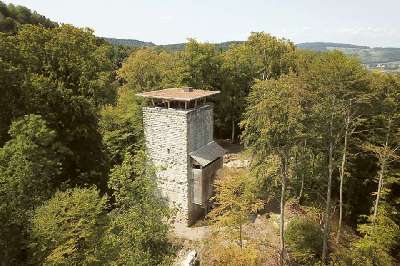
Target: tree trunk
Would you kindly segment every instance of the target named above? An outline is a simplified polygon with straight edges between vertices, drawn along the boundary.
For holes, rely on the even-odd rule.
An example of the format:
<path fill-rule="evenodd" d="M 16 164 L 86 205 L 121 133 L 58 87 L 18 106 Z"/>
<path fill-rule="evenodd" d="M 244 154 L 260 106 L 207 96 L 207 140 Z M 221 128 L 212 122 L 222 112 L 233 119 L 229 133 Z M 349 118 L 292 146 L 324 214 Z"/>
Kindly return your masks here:
<path fill-rule="evenodd" d="M 231 130 L 231 143 L 234 143 L 235 139 L 235 121 L 236 120 L 232 119 Z"/>
<path fill-rule="evenodd" d="M 379 177 L 378 188 L 375 202 L 374 206 L 373 223 L 375 223 L 378 211 L 378 206 L 380 198 L 381 190 L 383 185 L 384 171 L 384 165 L 382 165 L 381 168 L 379 175 Z"/>
<path fill-rule="evenodd" d="M 283 168 L 281 184 L 281 190 L 280 211 L 280 265 L 284 265 L 285 246 L 284 237 L 284 221 L 285 221 L 284 217 L 285 201 L 286 185 L 288 169 L 288 159 L 286 154 L 283 160 Z"/>
<path fill-rule="evenodd" d="M 242 236 L 242 224 L 240 224 L 239 227 L 239 243 L 241 249 L 243 247 Z"/>
<path fill-rule="evenodd" d="M 381 191 L 383 184 L 384 180 L 384 176 L 386 169 L 386 161 L 387 151 L 389 148 L 389 138 L 391 127 L 391 121 L 389 118 L 388 125 L 384 147 L 384 151 L 380 159 L 380 169 L 378 186 L 376 198 L 374 206 L 373 223 L 375 223 L 378 211 L 378 206 L 380 198 Z"/>
<path fill-rule="evenodd" d="M 326 209 L 324 225 L 323 243 L 322 258 L 322 264 L 326 264 L 327 257 L 328 253 L 329 228 L 330 213 L 331 195 L 332 178 L 333 170 L 333 110 L 331 116 L 330 121 L 329 138 L 328 171 L 328 186 L 327 190 Z"/>
<path fill-rule="evenodd" d="M 305 175 L 303 171 L 301 173 L 301 186 L 298 198 L 299 202 L 300 204 L 303 196 L 304 186 L 304 181 Z M 303 152 L 302 157 L 303 155 L 301 162 L 302 163 L 304 163 L 304 157 L 306 153 L 306 147 L 307 143 L 305 139 L 304 141 Z"/>
<path fill-rule="evenodd" d="M 300 204 L 303 197 L 304 183 L 304 174 L 302 174 L 301 177 L 301 186 L 299 195 L 298 199 L 299 197 L 299 202 Z"/>
<path fill-rule="evenodd" d="M 344 178 L 347 154 L 348 137 L 349 133 L 350 115 L 349 111 L 347 114 L 345 128 L 344 145 L 343 149 L 342 160 L 340 170 L 340 181 L 339 202 L 339 220 L 337 234 L 336 239 L 336 243 L 339 243 L 341 230 L 343 215 L 343 182 Z"/>

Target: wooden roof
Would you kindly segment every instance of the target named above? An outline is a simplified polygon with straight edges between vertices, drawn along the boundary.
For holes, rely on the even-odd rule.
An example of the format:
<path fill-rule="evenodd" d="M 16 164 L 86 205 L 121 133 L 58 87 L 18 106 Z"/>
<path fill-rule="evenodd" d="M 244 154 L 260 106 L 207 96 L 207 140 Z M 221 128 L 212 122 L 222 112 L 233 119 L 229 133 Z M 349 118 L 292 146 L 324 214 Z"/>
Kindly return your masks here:
<path fill-rule="evenodd" d="M 214 141 L 213 141 L 203 146 L 197 150 L 190 153 L 189 155 L 203 167 L 207 165 L 216 159 L 223 156 L 226 152 L 223 148 Z"/>
<path fill-rule="evenodd" d="M 160 99 L 180 101 L 191 101 L 215 95 L 221 92 L 219 91 L 210 91 L 204 90 L 194 89 L 190 87 L 185 87 L 183 88 L 169 88 L 161 90 L 145 92 L 136 94 L 137 95 L 142 97 L 156 99 Z"/>

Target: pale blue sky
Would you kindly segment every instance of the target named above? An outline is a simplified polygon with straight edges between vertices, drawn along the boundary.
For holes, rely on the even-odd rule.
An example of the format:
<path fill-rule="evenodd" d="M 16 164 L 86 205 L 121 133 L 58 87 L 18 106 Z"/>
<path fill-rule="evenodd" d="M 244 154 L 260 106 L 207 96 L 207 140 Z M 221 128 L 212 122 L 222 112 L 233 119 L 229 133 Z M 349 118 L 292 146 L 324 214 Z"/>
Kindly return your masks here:
<path fill-rule="evenodd" d="M 373 46 L 385 46 L 400 47 L 400 0 L 394 0 L 246 0 L 144 0 L 140 1 L 130 0 L 64 0 L 8 0 L 4 2 L 23 5 L 40 13 L 57 22 L 70 23 L 76 26 L 93 28 L 97 36 L 138 39 L 144 41 L 151 41 L 157 44 L 162 44 L 184 42 L 189 36 L 201 41 L 218 42 L 232 40 L 245 40 L 251 31 L 264 31 L 280 37 L 288 38 L 295 42 L 316 41 L 326 41 L 350 43 Z"/>

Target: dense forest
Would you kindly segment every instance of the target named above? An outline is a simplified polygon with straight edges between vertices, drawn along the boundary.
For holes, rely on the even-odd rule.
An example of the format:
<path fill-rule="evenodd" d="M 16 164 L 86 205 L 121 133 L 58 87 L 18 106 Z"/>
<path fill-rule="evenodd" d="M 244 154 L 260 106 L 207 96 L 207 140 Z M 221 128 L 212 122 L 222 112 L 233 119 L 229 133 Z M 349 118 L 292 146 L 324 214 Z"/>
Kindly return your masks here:
<path fill-rule="evenodd" d="M 339 50 L 348 55 L 356 57 L 364 64 L 375 66 L 378 64 L 387 63 L 398 65 L 400 60 L 400 48 L 382 47 L 376 47 L 372 48 L 368 46 L 364 46 L 340 43 L 322 42 L 307 42 L 305 43 L 300 43 L 296 44 L 297 48 L 319 52 L 333 50 Z M 159 49 L 176 52 L 184 50 L 186 44 L 184 43 L 169 44 L 163 45 L 157 45 L 151 42 L 147 42 L 131 39 L 103 38 L 112 45 L 122 45 L 133 48 L 148 47 L 156 47 Z M 216 49 L 226 51 L 231 45 L 244 43 L 241 41 L 226 41 L 228 42 L 215 43 Z"/>
<path fill-rule="evenodd" d="M 322 263 L 332 265 L 395 265 L 399 262 L 400 208 L 400 75 L 367 71 L 357 59 L 349 57 L 339 51 L 312 52 L 299 49 L 289 40 L 280 39 L 263 32 L 253 32 L 245 42 L 231 44 L 226 50 L 190 39 L 183 50 L 171 51 L 154 47 L 132 48 L 110 44 L 89 30 L 52 22 L 24 7 L 0 3 L 0 189 L 0 265 L 171 265 L 181 244 L 169 237 L 174 213 L 155 192 L 154 174 L 157 169 L 147 163 L 142 130 L 141 108 L 146 102 L 134 95 L 138 92 L 181 86 L 222 91 L 215 99 L 215 137 L 244 145 L 244 154 L 250 158 L 250 167 L 238 170 L 224 169 L 215 185 L 214 207 L 206 219 L 214 231 L 204 246 L 202 265 L 314 265 Z M 265 214 L 271 204 L 278 205 L 278 247 L 255 241 L 242 230 L 251 223 L 251 216 Z M 299 213 L 288 220 L 285 210 L 295 205 Z M 273 249 L 275 253 L 264 252 L 265 245 Z M 267 244 L 273 240 L 263 239 Z"/>

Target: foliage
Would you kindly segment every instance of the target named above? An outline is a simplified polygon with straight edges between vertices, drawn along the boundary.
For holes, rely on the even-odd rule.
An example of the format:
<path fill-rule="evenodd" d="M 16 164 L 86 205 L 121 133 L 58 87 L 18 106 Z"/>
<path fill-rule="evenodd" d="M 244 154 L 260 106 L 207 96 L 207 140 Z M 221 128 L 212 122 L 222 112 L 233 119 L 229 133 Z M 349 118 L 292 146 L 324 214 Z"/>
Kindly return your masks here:
<path fill-rule="evenodd" d="M 249 93 L 251 87 L 257 79 L 265 80 L 266 79 L 277 78 L 283 74 L 287 74 L 293 67 L 294 60 L 292 60 L 294 53 L 294 45 L 290 42 L 286 40 L 276 38 L 263 32 L 257 32 L 250 35 L 247 41 L 237 45 L 234 45 L 228 50 L 222 54 L 222 58 L 221 75 L 225 76 L 220 82 L 222 87 L 217 107 L 216 118 L 216 123 L 225 125 L 231 123 L 231 140 L 235 142 L 235 131 L 243 113 L 246 105 L 245 99 Z"/>
<path fill-rule="evenodd" d="M 122 65 L 129 56 L 132 53 L 137 49 L 129 47 L 128 46 L 120 45 L 114 45 L 109 49 L 111 49 L 110 54 L 111 61 L 113 62 L 113 68 L 117 70 L 122 67 Z"/>
<path fill-rule="evenodd" d="M 364 236 L 353 243 L 351 253 L 351 259 L 354 266 L 361 263 L 364 265 L 390 265 L 394 263 L 392 255 L 391 257 L 391 252 L 398 243 L 400 235 L 400 229 L 399 225 L 395 223 L 392 217 L 395 211 L 386 205 L 382 205 L 379 210 L 376 220 L 373 219 L 373 215 L 369 217 L 367 223 L 359 225 L 358 230 Z"/>
<path fill-rule="evenodd" d="M 2 145 L 9 139 L 9 135 L 7 133 L 12 120 L 16 118 L 12 114 L 15 116 L 22 114 L 18 110 L 22 108 L 22 104 L 16 96 L 23 93 L 24 74 L 25 68 L 20 50 L 18 49 L 14 38 L 0 32 L 0 87 L 2 95 L 0 99 L 0 145 Z"/>
<path fill-rule="evenodd" d="M 138 152 L 135 157 L 127 153 L 122 164 L 114 167 L 110 175 L 109 186 L 113 191 L 113 195 L 115 202 L 115 209 L 110 215 L 111 222 L 103 239 L 103 246 L 104 260 L 113 265 L 157 265 L 163 262 L 170 260 L 171 252 L 171 247 L 167 240 L 167 233 L 169 229 L 167 221 L 170 216 L 170 212 L 163 201 L 155 195 L 155 185 L 152 179 L 154 172 L 147 164 L 143 152 Z"/>
<path fill-rule="evenodd" d="M 337 51 L 315 53 L 297 50 L 292 42 L 261 32 L 252 33 L 246 41 L 216 45 L 190 39 L 188 43 L 171 47 L 131 48 L 111 45 L 88 29 L 79 29 L 69 25 L 58 25 L 26 8 L 0 3 L 0 115 L 0 260 L 7 264 L 45 263 L 50 264 L 158 264 L 170 262 L 171 246 L 167 239 L 169 211 L 162 200 L 156 196 L 154 169 L 145 163 L 141 109 L 145 102 L 134 96 L 138 92 L 180 86 L 188 86 L 222 91 L 215 100 L 217 138 L 230 138 L 234 143 L 240 134 L 252 157 L 251 175 L 239 170 L 226 171 L 216 185 L 215 208 L 210 215 L 218 232 L 214 250 L 209 250 L 210 260 L 216 264 L 259 264 L 259 252 L 255 243 L 243 241 L 242 227 L 261 206 L 259 198 L 275 200 L 281 195 L 281 228 L 283 232 L 285 201 L 291 197 L 301 197 L 300 203 L 326 210 L 324 248 L 328 252 L 330 218 L 338 196 L 344 209 L 344 221 L 355 228 L 359 214 L 369 215 L 372 208 L 375 215 L 359 227 L 362 238 L 352 244 L 349 263 L 391 264 L 398 249 L 399 170 L 399 74 L 368 73 L 360 62 Z M 319 240 L 317 227 L 307 221 L 293 221 L 293 231 L 304 231 L 304 238 L 288 240 L 290 253 L 295 255 L 294 249 L 308 247 L 298 252 L 301 261 L 309 255 L 318 260 L 318 246 L 297 244 L 308 237 Z M 350 113 L 358 118 L 351 129 L 353 135 L 345 145 L 346 119 Z M 110 206 L 96 189 L 71 189 L 95 184 L 100 191 L 110 191 Z M 341 159 L 346 152 L 346 167 L 339 166 Z M 27 251 L 30 241 L 35 257 Z"/>
<path fill-rule="evenodd" d="M 249 266 L 262 265 L 262 252 L 260 251 L 258 246 L 253 243 L 247 243 L 244 247 L 240 247 L 237 243 L 227 241 L 225 238 L 218 234 L 213 234 L 204 244 L 205 249 L 202 253 L 202 264 L 204 261 L 204 265 L 219 265 L 223 266 L 227 265 L 232 266 Z"/>
<path fill-rule="evenodd" d="M 57 23 L 56 23 L 37 13 L 33 12 L 29 9 L 23 6 L 16 6 L 12 4 L 7 5 L 0 0 L 0 32 L 13 33 L 17 32 L 21 25 L 26 24 L 40 25 L 47 28 L 53 28 L 57 26 Z"/>
<path fill-rule="evenodd" d="M 143 48 L 132 53 L 125 61 L 117 72 L 118 77 L 124 82 L 124 86 L 129 89 L 136 92 L 155 90 L 179 84 L 180 78 L 176 69 L 180 66 L 173 55 L 165 52 L 158 52 L 150 48 Z"/>
<path fill-rule="evenodd" d="M 346 113 L 348 102 L 355 98 L 362 98 L 368 85 L 366 73 L 365 69 L 361 66 L 357 60 L 348 57 L 337 51 L 317 54 L 309 63 L 306 68 L 299 69 L 300 78 L 302 79 L 308 92 L 309 97 L 306 110 L 307 120 L 306 118 L 307 135 L 309 140 L 313 143 L 315 154 L 319 153 L 326 158 L 325 167 L 327 175 L 326 182 L 326 199 L 325 214 L 324 239 L 322 261 L 327 258 L 330 227 L 330 222 L 332 199 L 332 191 L 337 158 L 339 153 L 338 149 L 343 137 Z"/>
<path fill-rule="evenodd" d="M 289 253 L 297 263 L 304 265 L 311 265 L 314 263 L 318 262 L 318 258 L 319 258 L 322 251 L 322 232 L 320 226 L 316 223 L 310 219 L 306 218 L 293 218 L 288 224 L 285 235 L 285 239 L 288 245 Z"/>
<path fill-rule="evenodd" d="M 19 256 L 19 252 L 25 249 L 23 240 L 27 232 L 29 219 L 34 209 L 40 205 L 43 201 L 49 198 L 55 189 L 55 180 L 61 171 L 61 165 L 64 156 L 67 151 L 60 143 L 56 141 L 56 133 L 50 129 L 40 115 L 30 115 L 12 123 L 9 133 L 11 138 L 0 150 L 0 218 L 2 225 L 0 232 L 0 243 L 1 251 L 0 256 L 1 260 L 11 262 Z"/>
<path fill-rule="evenodd" d="M 145 42 L 137 40 L 131 39 L 127 39 L 109 38 L 102 38 L 106 41 L 115 46 L 123 46 L 131 48 L 134 47 L 138 47 L 142 48 L 146 46 L 151 47 L 151 46 L 155 46 L 155 44 L 151 42 Z"/>
<path fill-rule="evenodd" d="M 241 125 L 244 129 L 242 136 L 244 143 L 253 154 L 254 163 L 262 168 L 270 168 L 270 165 L 265 164 L 265 160 L 275 156 L 279 159 L 279 176 L 281 187 L 280 214 L 280 229 L 281 263 L 283 263 L 285 251 L 284 234 L 284 228 L 285 214 L 284 216 L 287 184 L 292 175 L 291 157 L 294 157 L 296 148 L 304 138 L 302 121 L 304 118 L 302 89 L 301 85 L 294 77 L 288 76 L 281 76 L 280 79 L 259 81 L 253 86 L 248 98 L 248 106 Z"/>
<path fill-rule="evenodd" d="M 200 43 L 193 39 L 189 39 L 188 43 L 185 45 L 185 49 L 178 54 L 182 65 L 182 84 L 196 88 L 203 89 L 215 89 L 219 88 L 218 81 L 220 78 L 219 74 L 221 61 L 217 55 L 217 51 L 214 45 L 206 43 Z"/>
<path fill-rule="evenodd" d="M 102 108 L 100 112 L 100 118 L 99 125 L 103 140 L 103 142 L 107 150 L 111 160 L 111 165 L 120 164 L 122 161 L 126 152 L 134 153 L 141 145 L 143 137 L 141 110 L 141 106 L 136 99 L 135 92 L 124 87 L 120 87 L 118 91 L 117 103 L 114 105 L 107 105 Z"/>
<path fill-rule="evenodd" d="M 57 139 L 71 151 L 67 156 L 58 183 L 69 182 L 73 184 L 97 184 L 101 188 L 105 187 L 102 175 L 107 172 L 107 164 L 102 147 L 101 138 L 97 128 L 97 106 L 107 102 L 104 95 L 108 95 L 107 91 L 113 90 L 111 69 L 112 65 L 108 57 L 108 47 L 103 45 L 98 46 L 96 37 L 89 30 L 76 28 L 66 25 L 51 29 L 46 29 L 38 26 L 24 25 L 15 36 L 6 36 L 0 39 L 0 45 L 6 49 L 0 49 L 0 60 L 5 67 L 0 69 L 0 75 L 6 78 L 0 82 L 5 98 L 1 100 L 0 139 L 1 145 L 11 137 L 6 133 L 12 121 L 23 115 L 32 113 L 42 115 L 49 127 L 57 132 Z"/>
<path fill-rule="evenodd" d="M 103 240 L 103 248 L 102 250 L 104 258 L 110 265 L 158 265 L 171 261 L 173 252 L 170 245 L 167 240 L 166 235 L 168 231 L 168 227 L 162 219 L 166 219 L 162 215 L 156 213 L 160 208 L 153 210 L 149 205 L 143 206 L 138 205 L 119 213 L 115 213 L 110 217 L 112 220 Z"/>
<path fill-rule="evenodd" d="M 255 179 L 243 170 L 231 169 L 233 170 L 225 169 L 224 170 L 219 179 L 215 183 L 215 195 L 213 199 L 215 206 L 209 214 L 209 216 L 215 223 L 218 228 L 227 226 L 233 238 L 239 240 L 241 246 L 242 244 L 242 225 L 249 221 L 249 216 L 256 213 L 262 206 L 262 201 L 257 198 L 257 189 L 255 185 Z"/>
<path fill-rule="evenodd" d="M 295 48 L 293 43 L 287 40 L 283 39 L 279 39 L 263 32 L 253 32 L 249 37 L 245 44 L 249 47 L 252 52 L 253 56 L 252 56 L 255 61 L 256 72 L 258 79 L 266 79 L 277 78 L 282 74 L 286 74 L 292 69 L 293 65 L 293 60 L 290 58 L 294 55 L 293 53 Z"/>
<path fill-rule="evenodd" d="M 138 205 L 144 204 L 151 201 L 161 203 L 161 200 L 156 197 L 155 192 L 155 184 L 153 179 L 156 171 L 150 166 L 146 160 L 146 156 L 144 150 L 139 150 L 135 156 L 128 153 L 125 154 L 124 159 L 121 165 L 117 165 L 112 169 L 108 183 L 109 188 L 112 189 L 115 200 L 115 204 L 120 208 L 125 209 Z M 159 206 L 162 207 L 162 204 Z"/>
<path fill-rule="evenodd" d="M 248 98 L 248 107 L 241 124 L 244 129 L 242 137 L 244 142 L 258 157 L 263 158 L 268 155 L 280 155 L 286 152 L 287 154 L 302 138 L 303 131 L 301 122 L 303 118 L 302 101 L 302 93 L 298 88 L 302 85 L 297 83 L 295 79 L 289 76 L 274 80 L 259 81 L 254 85 Z"/>
<path fill-rule="evenodd" d="M 105 196 L 101 197 L 97 189 L 93 187 L 80 189 L 81 188 L 70 189 L 64 192 L 56 192 L 52 198 L 36 210 L 32 221 L 31 246 L 34 252 L 34 256 L 38 263 L 48 265 L 87 265 L 99 262 L 97 256 L 98 245 L 102 232 L 105 221 L 105 210 L 107 206 L 107 199 Z"/>

